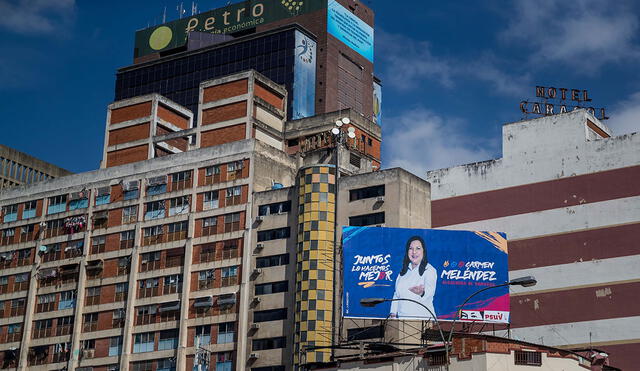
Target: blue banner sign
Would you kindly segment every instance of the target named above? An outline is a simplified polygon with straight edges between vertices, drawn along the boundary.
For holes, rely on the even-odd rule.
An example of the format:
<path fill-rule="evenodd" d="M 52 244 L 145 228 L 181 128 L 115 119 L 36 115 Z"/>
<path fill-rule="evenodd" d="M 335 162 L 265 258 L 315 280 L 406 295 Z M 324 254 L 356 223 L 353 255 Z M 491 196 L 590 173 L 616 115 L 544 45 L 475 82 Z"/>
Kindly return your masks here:
<path fill-rule="evenodd" d="M 438 320 L 454 320 L 462 304 L 467 297 L 481 289 L 499 285 L 508 281 L 507 242 L 505 233 L 472 231 L 459 231 L 373 227 L 343 227 L 343 316 L 353 318 L 385 319 L 389 318 L 425 320 L 433 318 L 432 312 Z M 509 286 L 484 291 L 466 304 L 461 314 L 462 320 L 498 323 L 509 323 Z M 373 307 L 362 306 L 360 301 L 366 298 L 379 298 L 388 300 Z"/>
<path fill-rule="evenodd" d="M 373 28 L 367 24 L 336 1 L 329 1 L 328 10 L 327 31 L 332 35 L 358 53 L 373 63 L 374 55 L 374 35 Z"/>
<path fill-rule="evenodd" d="M 308 117 L 315 115 L 315 97 L 316 75 L 316 42 L 312 39 L 299 31 L 295 31 L 295 52 L 294 73 L 292 106 L 292 119 L 298 119 Z"/>

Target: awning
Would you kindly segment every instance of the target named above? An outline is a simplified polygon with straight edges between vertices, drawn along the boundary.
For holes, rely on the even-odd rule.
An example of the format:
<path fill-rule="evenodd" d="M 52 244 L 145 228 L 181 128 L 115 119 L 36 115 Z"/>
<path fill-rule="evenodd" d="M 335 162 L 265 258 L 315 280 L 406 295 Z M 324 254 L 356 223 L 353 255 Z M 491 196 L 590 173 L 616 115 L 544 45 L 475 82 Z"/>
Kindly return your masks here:
<path fill-rule="evenodd" d="M 236 298 L 235 294 L 227 294 L 229 295 L 224 295 L 219 297 L 217 301 L 218 305 L 232 305 L 236 304 Z"/>
<path fill-rule="evenodd" d="M 175 301 L 175 302 L 164 303 L 160 305 L 159 312 L 162 313 L 172 311 L 176 311 L 180 310 L 180 303 L 179 301 Z"/>
<path fill-rule="evenodd" d="M 134 181 L 128 181 L 123 183 L 123 191 L 130 191 L 139 189 L 139 182 L 136 180 L 132 180 Z"/>
<path fill-rule="evenodd" d="M 159 185 L 166 184 L 167 180 L 166 181 L 166 176 L 162 175 L 164 176 L 159 176 L 150 178 L 149 177 L 147 181 L 149 186 L 154 186 Z"/>
<path fill-rule="evenodd" d="M 194 307 L 210 307 L 214 305 L 214 299 L 211 295 L 206 297 L 195 298 Z"/>
<path fill-rule="evenodd" d="M 102 196 L 111 194 L 110 193 L 110 187 L 108 186 L 104 186 L 106 187 L 101 187 L 97 189 L 97 196 Z"/>
<path fill-rule="evenodd" d="M 87 270 L 99 270 L 103 269 L 103 260 L 94 260 L 92 261 L 88 261 L 86 266 Z"/>

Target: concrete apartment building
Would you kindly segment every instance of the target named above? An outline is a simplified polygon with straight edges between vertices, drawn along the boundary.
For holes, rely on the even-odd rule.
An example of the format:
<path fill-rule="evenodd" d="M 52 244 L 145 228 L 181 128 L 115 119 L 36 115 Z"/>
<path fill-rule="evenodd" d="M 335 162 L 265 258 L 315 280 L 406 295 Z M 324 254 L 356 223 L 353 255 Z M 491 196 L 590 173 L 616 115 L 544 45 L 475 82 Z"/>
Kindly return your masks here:
<path fill-rule="evenodd" d="M 427 179 L 431 184 L 432 222 L 435 228 L 474 230 L 497 230 L 506 232 L 509 240 L 510 277 L 533 275 L 539 280 L 536 286 L 525 291 L 514 287 L 511 296 L 512 323 L 511 334 L 516 339 L 565 348 L 597 347 L 607 352 L 616 366 L 625 369 L 636 369 L 635 353 L 640 349 L 640 305 L 638 299 L 640 272 L 636 267 L 640 252 L 637 237 L 640 227 L 640 137 L 638 133 L 614 136 L 608 128 L 584 110 L 503 125 L 503 158 L 428 172 Z"/>
<path fill-rule="evenodd" d="M 0 144 L 0 190 L 7 187 L 24 184 L 30 184 L 51 178 L 55 178 L 71 174 L 71 172 L 9 147 Z"/>

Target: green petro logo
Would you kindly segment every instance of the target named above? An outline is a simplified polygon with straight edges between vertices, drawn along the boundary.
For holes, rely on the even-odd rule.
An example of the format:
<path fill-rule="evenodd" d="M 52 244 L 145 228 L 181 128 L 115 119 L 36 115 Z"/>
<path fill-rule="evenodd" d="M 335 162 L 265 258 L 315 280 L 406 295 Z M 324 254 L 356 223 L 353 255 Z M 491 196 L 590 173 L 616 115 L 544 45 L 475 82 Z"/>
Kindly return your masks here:
<path fill-rule="evenodd" d="M 168 46 L 171 41 L 173 36 L 173 32 L 169 27 L 165 26 L 161 26 L 154 30 L 149 39 L 149 46 L 154 50 L 159 50 L 163 49 Z"/>

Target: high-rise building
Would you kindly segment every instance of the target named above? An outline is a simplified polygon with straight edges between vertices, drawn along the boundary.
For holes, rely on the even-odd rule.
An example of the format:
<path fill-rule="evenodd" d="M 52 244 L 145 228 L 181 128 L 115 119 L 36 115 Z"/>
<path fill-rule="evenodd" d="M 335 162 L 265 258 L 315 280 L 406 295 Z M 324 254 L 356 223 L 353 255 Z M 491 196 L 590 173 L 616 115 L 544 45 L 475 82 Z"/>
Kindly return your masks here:
<path fill-rule="evenodd" d="M 117 74 L 115 97 L 116 101 L 157 92 L 196 113 L 198 87 L 201 82 L 250 69 L 254 69 L 288 90 L 288 118 L 295 119 L 350 108 L 371 120 L 376 121 L 379 104 L 374 107 L 374 90 L 381 83 L 373 77 L 373 11 L 358 0 L 337 0 L 279 1 L 252 0 L 201 13 L 142 30 L 137 32 L 133 65 L 120 69 Z"/>
<path fill-rule="evenodd" d="M 639 289 L 640 271 L 636 268 L 640 253 L 637 237 L 640 225 L 640 134 L 613 136 L 611 130 L 584 109 L 563 114 L 503 125 L 503 158 L 428 172 L 427 177 L 431 184 L 433 226 L 439 228 L 477 230 L 496 230 L 506 232 L 509 240 L 509 268 L 511 278 L 533 275 L 539 282 L 534 288 L 523 290 L 514 287 L 511 296 L 512 323 L 511 335 L 521 340 L 568 348 L 598 348 L 609 354 L 614 365 L 623 369 L 636 369 L 635 352 L 640 349 L 637 337 L 640 320 L 640 307 L 635 297 Z"/>
<path fill-rule="evenodd" d="M 9 147 L 0 144 L 0 189 L 16 185 L 26 184 L 30 184 L 52 178 L 55 178 L 71 174 L 71 172 Z"/>

